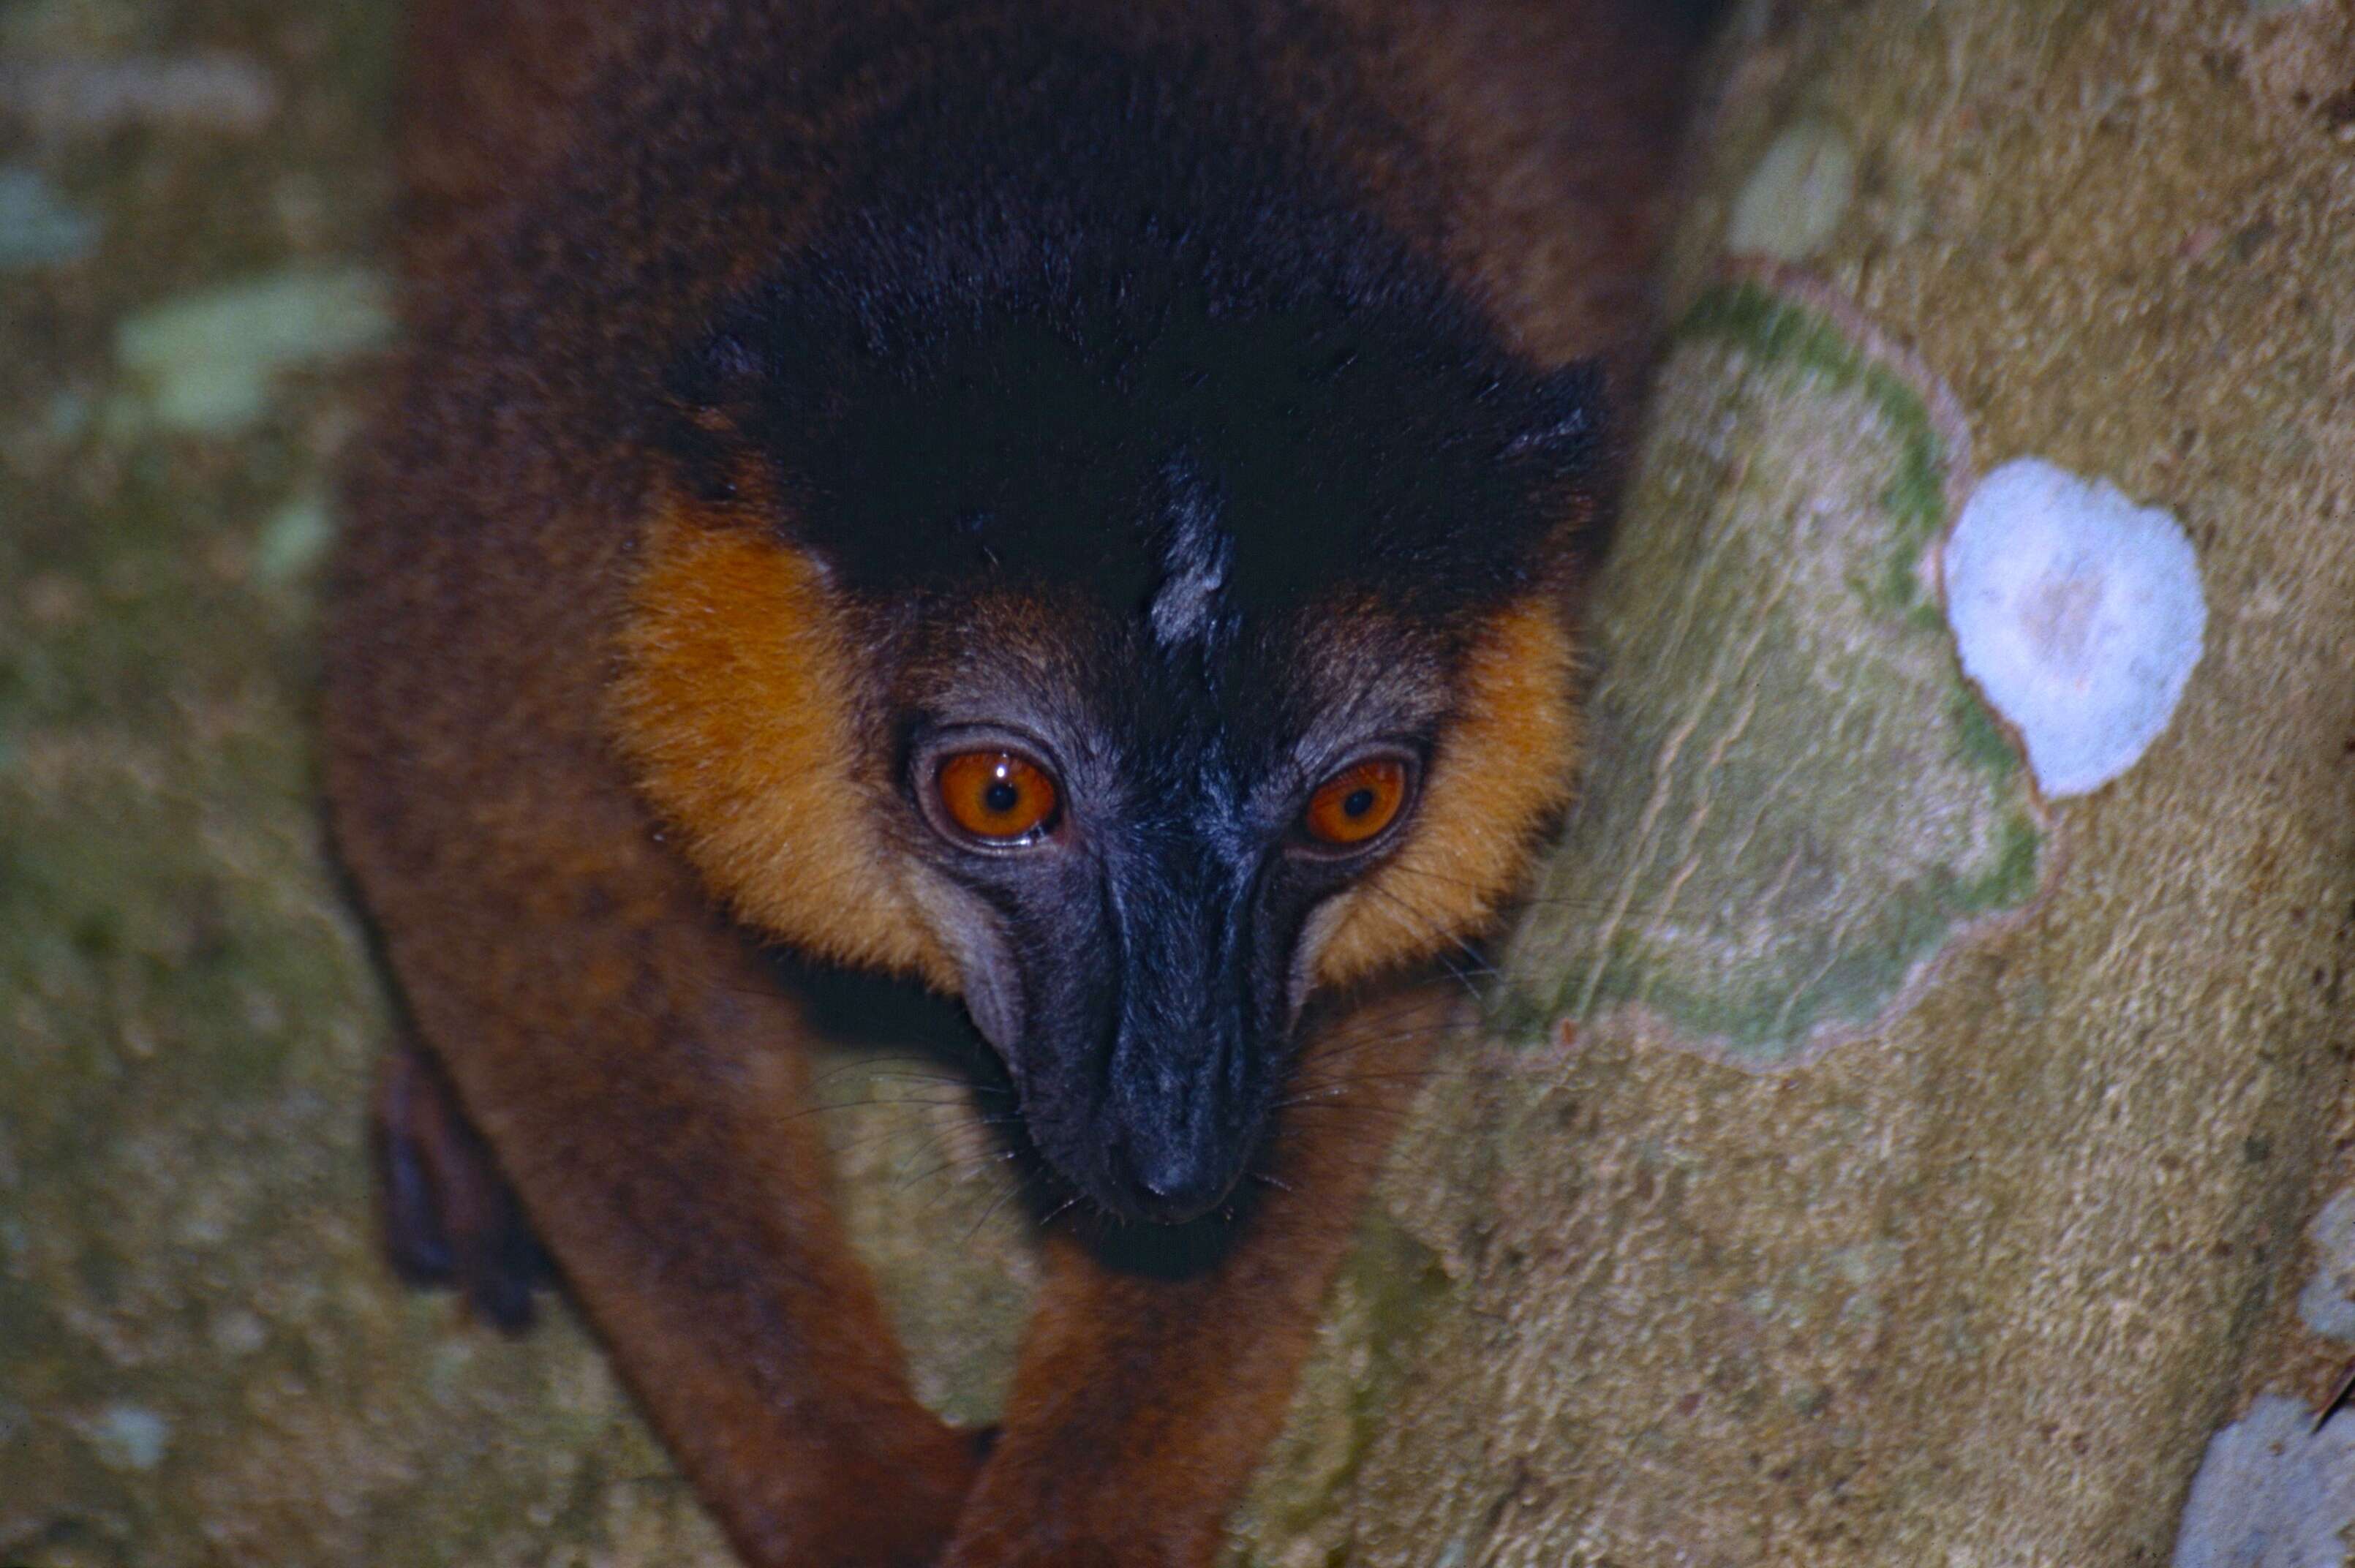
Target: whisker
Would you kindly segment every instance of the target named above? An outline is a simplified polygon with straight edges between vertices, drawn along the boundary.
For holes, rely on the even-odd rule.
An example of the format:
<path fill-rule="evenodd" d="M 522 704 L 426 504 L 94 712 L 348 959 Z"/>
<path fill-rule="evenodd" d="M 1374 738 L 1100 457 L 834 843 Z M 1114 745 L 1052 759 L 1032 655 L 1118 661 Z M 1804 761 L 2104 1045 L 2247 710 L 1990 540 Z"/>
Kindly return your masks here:
<path fill-rule="evenodd" d="M 1432 918 L 1429 913 L 1380 885 L 1378 880 L 1361 883 L 1362 887 L 1381 898 L 1418 923 L 1423 933 L 1453 945 L 1471 962 L 1473 972 L 1487 979 L 1499 977 L 1482 955 L 1466 940 Z"/>
<path fill-rule="evenodd" d="M 1528 908 L 1558 908 L 1595 914 L 1606 912 L 1610 906 L 1605 901 L 1566 895 L 1523 895 L 1500 898 L 1499 908 L 1508 911 Z M 1386 870 L 1386 874 L 1401 874 L 1416 876 L 1452 886 L 1485 891 L 1486 884 L 1395 860 Z"/>
<path fill-rule="evenodd" d="M 1404 1151 L 1397 1126 L 1387 1126 L 1378 1129 L 1368 1129 L 1369 1135 L 1380 1137 L 1384 1145 L 1382 1158 L 1387 1163 L 1394 1163 L 1396 1168 L 1418 1179 L 1437 1180 L 1441 1174 L 1439 1167 L 1420 1154 Z M 1331 1127 L 1319 1127 L 1312 1133 L 1308 1128 L 1278 1128 L 1270 1137 L 1270 1145 L 1305 1141 L 1311 1136 L 1321 1138 L 1335 1136 Z"/>
<path fill-rule="evenodd" d="M 983 1211 L 967 1232 L 964 1240 L 970 1244 L 987 1222 L 1009 1200 L 1021 1190 L 1023 1185 L 1018 1180 L 1010 1180 L 1004 1184 L 1004 1189 Z M 1005 1157 L 1011 1158 L 1014 1151 L 1008 1151 Z"/>
<path fill-rule="evenodd" d="M 1426 1042 L 1435 1048 L 1443 1042 L 1477 1037 L 1485 1031 L 1487 1019 L 1475 1019 L 1459 1026 L 1410 1026 L 1380 1034 L 1340 1040 L 1327 1040 L 1298 1056 L 1297 1064 L 1303 1072 L 1359 1058 L 1368 1053 L 1411 1042 Z"/>
<path fill-rule="evenodd" d="M 959 1074 L 925 1057 L 906 1052 L 884 1056 L 858 1058 L 835 1062 L 814 1073 L 810 1081 L 813 1086 L 837 1082 L 845 1077 L 860 1074 L 883 1076 L 889 1073 L 943 1082 L 966 1081 Z"/>
<path fill-rule="evenodd" d="M 1305 1079 L 1298 1082 L 1303 1089 L 1345 1088 L 1359 1084 L 1396 1082 L 1429 1082 L 1469 1076 L 1468 1071 L 1463 1067 L 1432 1067 L 1394 1069 L 1346 1074 L 1337 1077 Z"/>
<path fill-rule="evenodd" d="M 956 1073 L 928 1073 L 900 1071 L 879 1071 L 869 1075 L 885 1081 L 930 1083 L 957 1086 L 976 1093 L 1004 1095 L 1012 1093 L 1010 1086 L 994 1083 Z"/>
<path fill-rule="evenodd" d="M 1401 1103 L 1372 1097 L 1331 1096 L 1306 1099 L 1288 1103 L 1282 1107 L 1283 1115 L 1271 1125 L 1279 1131 L 1292 1127 L 1291 1113 L 1338 1113 L 1348 1116 L 1362 1115 L 1389 1118 L 1395 1121 L 1412 1120 L 1419 1115 L 1419 1107 L 1412 1102 Z"/>
<path fill-rule="evenodd" d="M 789 1113 L 787 1119 L 797 1119 L 804 1116 L 877 1107 L 914 1106 L 936 1108 L 969 1108 L 970 1103 L 963 1097 L 931 1098 L 916 1096 L 876 1096 L 845 1101 L 825 1102 L 797 1107 Z"/>
<path fill-rule="evenodd" d="M 986 1170 L 1003 1161 L 1015 1157 L 1016 1151 L 1009 1149 L 977 1157 L 959 1155 L 903 1177 L 894 1186 L 895 1192 L 903 1192 L 917 1183 L 953 1170 L 968 1175 Z"/>
<path fill-rule="evenodd" d="M 917 1125 L 893 1125 L 876 1129 L 855 1137 L 847 1137 L 833 1141 L 831 1146 L 840 1154 L 848 1154 L 871 1148 L 895 1138 L 909 1138 L 921 1139 L 927 1136 L 929 1129 Z M 984 1120 L 979 1124 L 986 1126 L 1004 1124 Z"/>
<path fill-rule="evenodd" d="M 925 1125 L 900 1123 L 884 1125 L 856 1136 L 838 1139 L 832 1146 L 845 1152 L 864 1148 L 893 1137 L 909 1137 L 921 1138 L 932 1136 L 932 1129 Z M 1017 1124 L 1020 1117 L 1007 1116 L 975 1116 L 971 1125 L 986 1129 L 994 1129 Z"/>

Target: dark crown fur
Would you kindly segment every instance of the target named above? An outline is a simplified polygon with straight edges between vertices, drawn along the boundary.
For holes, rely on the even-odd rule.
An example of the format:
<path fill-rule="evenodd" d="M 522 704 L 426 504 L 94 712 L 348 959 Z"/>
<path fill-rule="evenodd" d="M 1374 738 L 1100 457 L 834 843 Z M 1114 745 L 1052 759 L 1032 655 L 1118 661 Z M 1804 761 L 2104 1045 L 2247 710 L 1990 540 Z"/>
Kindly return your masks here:
<path fill-rule="evenodd" d="M 1028 592 L 1075 589 L 1107 605 L 1143 611 L 1169 575 L 1173 539 L 1218 556 L 1218 614 L 1241 617 L 1360 590 L 1403 613 L 1445 620 L 1511 594 L 1566 545 L 1558 531 L 1572 493 L 1591 488 L 1601 421 L 1600 374 L 1583 366 L 1543 375 L 1503 351 L 1475 308 L 1430 264 L 1363 216 L 1335 173 L 1295 157 L 1284 129 L 1253 118 L 1183 61 L 1127 58 L 1067 40 L 1038 40 L 1035 69 L 1009 71 L 1006 60 L 938 80 L 877 133 L 813 242 L 735 310 L 673 380 L 679 400 L 700 414 L 682 440 L 696 482 L 725 488 L 747 445 L 783 490 L 794 542 L 824 559 L 851 592 L 884 598 L 964 592 L 991 582 Z M 734 439 L 711 441 L 712 411 Z"/>

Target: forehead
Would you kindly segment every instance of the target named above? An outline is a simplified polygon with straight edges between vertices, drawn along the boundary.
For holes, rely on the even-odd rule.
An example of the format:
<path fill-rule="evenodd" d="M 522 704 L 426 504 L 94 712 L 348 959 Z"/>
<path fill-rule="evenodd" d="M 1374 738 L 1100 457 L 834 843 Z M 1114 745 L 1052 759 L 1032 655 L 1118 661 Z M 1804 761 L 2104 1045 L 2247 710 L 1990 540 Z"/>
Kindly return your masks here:
<path fill-rule="evenodd" d="M 1311 182 L 1293 187 L 1207 140 L 1171 151 L 1130 135 L 1107 143 L 1127 165 L 1090 174 L 1086 156 L 905 187 L 886 176 L 821 225 L 815 240 L 730 311 L 671 380 L 692 431 L 679 444 L 689 479 L 729 494 L 750 464 L 783 541 L 822 564 L 831 588 L 932 648 L 966 645 L 916 667 L 945 695 L 982 683 L 1099 705 L 1128 730 L 1185 734 L 1288 724 L 1408 685 L 1429 656 L 1546 573 L 1593 476 L 1600 388 L 1581 369 L 1543 374 L 1510 356 L 1444 276 Z"/>
<path fill-rule="evenodd" d="M 1375 737 L 1411 741 L 1426 734 L 1444 714 L 1455 649 L 1449 633 L 1359 605 L 1320 600 L 1206 639 L 1172 645 L 1156 635 L 1149 613 L 1114 615 L 1082 595 L 999 592 L 936 604 L 907 623 L 895 700 L 925 722 L 1007 724 L 1039 736 L 1076 766 L 1093 752 L 1122 774 L 1220 773 L 1240 784 L 1305 767 Z"/>

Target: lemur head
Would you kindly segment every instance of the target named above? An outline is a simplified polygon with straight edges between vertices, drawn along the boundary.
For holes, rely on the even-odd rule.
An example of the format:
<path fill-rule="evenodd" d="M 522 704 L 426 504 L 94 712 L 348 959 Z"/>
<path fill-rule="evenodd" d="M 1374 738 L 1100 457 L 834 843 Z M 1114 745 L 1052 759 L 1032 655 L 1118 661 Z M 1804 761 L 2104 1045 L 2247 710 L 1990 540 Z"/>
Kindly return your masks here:
<path fill-rule="evenodd" d="M 1576 730 L 1564 571 L 1592 506 L 1598 387 L 1584 368 L 1541 375 L 1507 355 L 1438 277 L 1348 215 L 1294 212 L 1187 228 L 1147 208 L 1122 221 L 1020 226 L 986 211 L 848 222 L 727 318 L 673 379 L 679 424 L 621 651 L 615 730 L 645 791 L 713 887 L 747 920 L 813 956 L 915 974 L 957 995 L 1009 1068 L 1030 1138 L 1064 1179 L 1116 1215 L 1175 1222 L 1216 1207 L 1246 1167 L 1280 1092 L 1311 995 L 1426 958 L 1478 928 L 1513 888 L 1535 834 L 1564 797 Z"/>

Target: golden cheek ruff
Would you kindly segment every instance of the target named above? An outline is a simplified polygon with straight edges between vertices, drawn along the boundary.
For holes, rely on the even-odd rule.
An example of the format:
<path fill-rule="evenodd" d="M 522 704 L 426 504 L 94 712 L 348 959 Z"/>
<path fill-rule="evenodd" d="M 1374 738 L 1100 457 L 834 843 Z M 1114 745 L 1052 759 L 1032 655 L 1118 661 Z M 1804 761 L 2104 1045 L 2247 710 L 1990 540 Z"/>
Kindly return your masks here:
<path fill-rule="evenodd" d="M 1541 593 L 1515 601 L 1496 615 L 1468 654 L 1459 675 L 1454 720 L 1443 733 L 1405 841 L 1388 861 L 1339 898 L 1314 969 L 1319 985 L 1340 986 L 1441 950 L 1488 921 L 1521 880 L 1535 835 L 1568 800 L 1580 736 L 1574 699 L 1574 646 L 1558 609 Z"/>
<path fill-rule="evenodd" d="M 710 887 L 751 923 L 814 956 L 916 976 L 951 994 L 959 989 L 956 966 L 934 933 L 911 879 L 922 873 L 884 834 L 890 765 L 868 738 L 858 702 L 864 685 L 846 614 L 815 561 L 741 517 L 701 509 L 674 497 L 660 503 L 641 549 L 643 565 L 618 641 L 620 672 L 611 692 L 611 731 L 644 795 L 683 839 L 682 848 Z"/>

